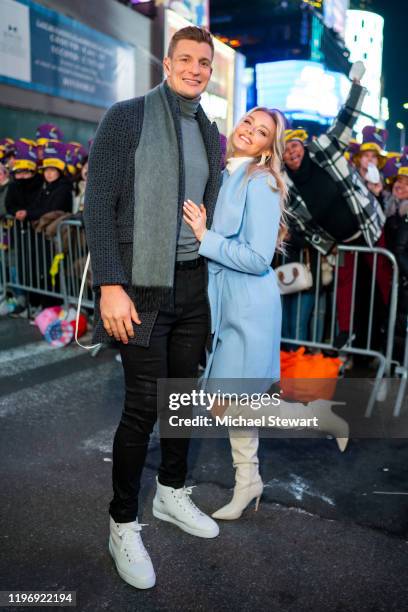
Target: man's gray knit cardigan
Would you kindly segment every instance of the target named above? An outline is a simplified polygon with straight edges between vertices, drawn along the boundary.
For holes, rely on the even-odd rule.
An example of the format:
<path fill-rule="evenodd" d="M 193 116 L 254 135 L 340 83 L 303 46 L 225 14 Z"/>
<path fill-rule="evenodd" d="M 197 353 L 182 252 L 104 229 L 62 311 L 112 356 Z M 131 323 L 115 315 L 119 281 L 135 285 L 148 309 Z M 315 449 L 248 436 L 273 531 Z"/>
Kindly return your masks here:
<path fill-rule="evenodd" d="M 95 310 L 93 342 L 108 342 L 112 340 L 104 329 L 99 307 L 101 285 L 121 284 L 130 297 L 134 299 L 131 283 L 132 271 L 134 208 L 137 204 L 134 195 L 134 182 L 137 175 L 134 160 L 142 129 L 144 108 L 144 96 L 115 104 L 107 111 L 98 128 L 90 153 L 88 178 L 85 197 L 84 217 L 87 241 L 91 254 L 91 262 L 95 295 Z M 204 204 L 207 210 L 207 225 L 210 227 L 221 180 L 220 163 L 221 156 L 219 134 L 216 124 L 210 122 L 199 105 L 197 117 L 208 157 L 209 167 L 209 177 L 204 196 Z M 129 343 L 147 347 L 158 312 L 140 312 L 135 301 L 135 306 L 141 320 L 141 325 L 134 325 L 135 337 Z M 180 207 L 184 199 L 184 167 L 179 104 L 174 95 L 167 95 L 174 120 L 180 153 L 179 191 Z"/>

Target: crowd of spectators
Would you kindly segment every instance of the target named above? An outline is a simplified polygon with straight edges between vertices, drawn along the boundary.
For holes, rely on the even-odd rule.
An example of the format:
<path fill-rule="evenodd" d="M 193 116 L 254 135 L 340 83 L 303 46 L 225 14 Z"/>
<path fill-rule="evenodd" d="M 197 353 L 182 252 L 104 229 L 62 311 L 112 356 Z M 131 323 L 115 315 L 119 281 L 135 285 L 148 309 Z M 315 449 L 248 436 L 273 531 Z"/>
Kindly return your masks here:
<path fill-rule="evenodd" d="M 397 333 L 405 335 L 405 324 L 408 311 L 408 256 L 408 147 L 401 152 L 386 152 L 387 131 L 369 124 L 363 129 L 361 142 L 352 139 L 353 128 L 359 116 L 365 91 L 359 83 L 353 83 L 348 99 L 333 124 L 327 132 L 317 138 L 310 137 L 304 129 L 288 129 L 285 136 L 286 142 L 284 158 L 289 189 L 285 261 L 293 262 L 301 260 L 309 262 L 313 278 L 318 278 L 317 265 L 326 266 L 333 262 L 339 245 L 386 248 L 394 253 L 399 267 L 400 281 Z M 338 270 L 336 301 L 336 333 L 334 344 L 337 349 L 345 348 L 352 340 L 354 332 L 351 328 L 352 302 L 356 311 L 355 321 L 365 321 L 368 307 L 366 296 L 371 292 L 367 279 L 372 278 L 374 257 L 368 252 L 358 259 L 356 292 L 353 297 L 355 258 L 353 253 L 342 251 L 337 260 Z M 316 283 L 308 290 L 283 296 L 283 338 L 320 342 L 328 337 L 328 314 L 332 312 L 332 285 L 318 284 L 319 297 L 316 305 Z M 375 263 L 375 276 L 374 349 L 383 350 L 385 345 L 392 277 L 392 268 L 389 260 L 380 254 Z M 316 325 L 314 315 L 316 310 L 318 320 Z"/>
<path fill-rule="evenodd" d="M 64 134 L 55 124 L 42 124 L 36 130 L 35 139 L 21 138 L 15 140 L 8 138 L 0 139 L 0 219 L 10 215 L 31 231 L 37 227 L 44 231 L 47 225 L 66 218 L 81 218 L 83 207 L 88 165 L 88 149 L 78 142 L 64 142 Z M 0 315 L 17 315 L 26 310 L 27 302 L 27 293 L 15 289 L 12 295 L 7 295 L 0 305 Z"/>

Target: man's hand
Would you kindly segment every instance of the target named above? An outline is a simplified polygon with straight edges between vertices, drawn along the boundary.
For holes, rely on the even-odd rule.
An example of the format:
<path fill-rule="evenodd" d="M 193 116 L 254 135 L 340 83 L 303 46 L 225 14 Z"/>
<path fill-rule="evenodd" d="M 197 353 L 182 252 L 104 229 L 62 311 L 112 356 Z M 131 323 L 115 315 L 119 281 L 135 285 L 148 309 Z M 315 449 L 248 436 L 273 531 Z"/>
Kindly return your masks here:
<path fill-rule="evenodd" d="M 27 216 L 27 211 L 25 210 L 20 210 L 16 212 L 15 217 L 16 219 L 20 221 L 24 221 Z"/>
<path fill-rule="evenodd" d="M 126 345 L 128 342 L 128 337 L 133 338 L 134 336 L 132 321 L 137 324 L 141 324 L 138 314 L 132 301 L 121 285 L 107 285 L 101 287 L 101 295 L 100 306 L 101 316 L 105 330 L 110 336 L 114 336 L 117 341 L 121 341 Z"/>

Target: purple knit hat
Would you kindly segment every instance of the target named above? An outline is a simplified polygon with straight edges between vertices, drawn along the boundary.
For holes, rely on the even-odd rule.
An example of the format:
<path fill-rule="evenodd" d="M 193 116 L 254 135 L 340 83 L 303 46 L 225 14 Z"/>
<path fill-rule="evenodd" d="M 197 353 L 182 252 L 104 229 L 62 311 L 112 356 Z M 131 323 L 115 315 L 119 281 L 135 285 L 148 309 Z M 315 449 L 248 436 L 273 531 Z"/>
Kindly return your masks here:
<path fill-rule="evenodd" d="M 26 170 L 35 172 L 37 169 L 38 160 L 37 155 L 37 147 L 35 141 L 22 138 L 14 142 L 14 155 L 15 157 L 12 168 L 12 172 L 22 171 Z"/>
<path fill-rule="evenodd" d="M 6 158 L 13 153 L 14 149 L 14 140 L 6 137 L 7 138 L 0 139 L 0 161 L 4 160 Z"/>
<path fill-rule="evenodd" d="M 383 168 L 387 162 L 387 158 L 384 152 L 385 147 L 388 136 L 388 131 L 384 129 L 371 125 L 363 127 L 362 133 L 363 135 L 363 140 L 360 146 L 358 153 L 355 157 L 356 163 L 361 153 L 368 151 L 374 151 L 377 155 L 379 168 Z"/>
<path fill-rule="evenodd" d="M 345 156 L 348 161 L 352 161 L 355 155 L 358 154 L 360 148 L 360 144 L 357 140 L 353 139 L 351 139 L 345 153 Z"/>
<path fill-rule="evenodd" d="M 386 182 L 389 183 L 397 176 L 400 156 L 399 154 L 388 154 L 387 157 L 387 161 L 382 169 L 382 173 Z"/>
<path fill-rule="evenodd" d="M 398 177 L 403 176 L 408 178 L 408 156 L 403 155 L 400 160 L 397 176 Z"/>
<path fill-rule="evenodd" d="M 74 142 L 69 142 L 66 146 L 66 158 L 67 168 L 70 174 L 73 175 L 80 169 L 85 162 L 88 156 L 88 152 L 84 146 L 80 143 Z"/>
<path fill-rule="evenodd" d="M 61 141 L 64 139 L 64 135 L 60 128 L 54 124 L 50 123 L 38 125 L 36 132 L 36 139 L 38 145 L 44 145 L 51 141 Z"/>
<path fill-rule="evenodd" d="M 77 160 L 77 167 L 81 167 L 88 157 L 89 153 L 85 146 L 78 142 L 72 141 L 71 141 L 67 144 L 75 146 L 75 156 Z"/>
<path fill-rule="evenodd" d="M 66 165 L 66 144 L 56 141 L 53 142 L 49 141 L 45 146 L 43 150 L 42 168 L 52 167 L 64 172 Z"/>
<path fill-rule="evenodd" d="M 362 133 L 363 135 L 362 146 L 366 145 L 366 148 L 362 150 L 377 150 L 377 146 L 381 152 L 385 149 L 387 138 L 388 140 L 388 130 L 380 128 L 372 125 L 368 125 L 363 128 Z M 373 149 L 371 149 L 367 146 L 372 144 L 378 145 Z"/>

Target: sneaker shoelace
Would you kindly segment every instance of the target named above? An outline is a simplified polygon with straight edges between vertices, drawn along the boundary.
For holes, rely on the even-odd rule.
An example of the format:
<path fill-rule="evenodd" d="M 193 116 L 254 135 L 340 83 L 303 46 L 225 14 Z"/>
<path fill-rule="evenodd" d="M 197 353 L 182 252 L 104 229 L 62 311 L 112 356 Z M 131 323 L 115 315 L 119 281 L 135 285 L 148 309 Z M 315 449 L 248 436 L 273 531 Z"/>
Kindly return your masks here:
<path fill-rule="evenodd" d="M 197 514 L 201 516 L 205 516 L 203 512 L 196 506 L 191 498 L 192 490 L 195 486 L 196 485 L 185 487 L 179 489 L 175 489 L 175 494 L 179 499 L 181 501 L 186 503 L 186 509 L 190 510 L 193 514 L 193 515 Z"/>
<path fill-rule="evenodd" d="M 149 559 L 149 556 L 143 544 L 140 534 L 142 527 L 147 526 L 146 524 L 135 523 L 130 527 L 118 529 L 118 534 L 121 538 L 121 550 L 126 552 L 131 561 L 135 561 L 143 559 Z"/>

